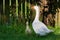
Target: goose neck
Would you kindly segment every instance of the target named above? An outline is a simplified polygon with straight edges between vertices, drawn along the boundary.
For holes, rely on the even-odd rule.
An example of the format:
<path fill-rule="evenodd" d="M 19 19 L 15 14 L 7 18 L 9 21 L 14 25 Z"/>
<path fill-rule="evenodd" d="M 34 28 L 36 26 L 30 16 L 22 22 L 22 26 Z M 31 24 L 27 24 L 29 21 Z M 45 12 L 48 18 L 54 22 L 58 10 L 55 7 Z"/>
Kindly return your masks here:
<path fill-rule="evenodd" d="M 36 13 L 35 20 L 39 20 L 39 10 L 36 10 Z"/>

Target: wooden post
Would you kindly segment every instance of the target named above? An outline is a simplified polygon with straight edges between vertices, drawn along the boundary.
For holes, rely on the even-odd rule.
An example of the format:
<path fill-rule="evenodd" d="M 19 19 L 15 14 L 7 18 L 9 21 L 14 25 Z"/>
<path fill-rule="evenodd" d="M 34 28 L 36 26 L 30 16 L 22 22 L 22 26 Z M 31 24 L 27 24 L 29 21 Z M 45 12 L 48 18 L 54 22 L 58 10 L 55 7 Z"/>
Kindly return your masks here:
<path fill-rule="evenodd" d="M 23 13 L 22 15 L 23 11 L 23 3 L 21 1 L 21 18 L 23 18 Z"/>
<path fill-rule="evenodd" d="M 27 2 L 25 0 L 25 19 L 27 19 Z"/>
<path fill-rule="evenodd" d="M 3 0 L 3 17 L 2 18 L 4 19 L 5 17 L 5 0 Z M 1 22 L 4 23 L 5 23 L 5 20 L 4 20 Z"/>
<path fill-rule="evenodd" d="M 3 0 L 3 12 L 5 15 L 5 0 Z"/>
<path fill-rule="evenodd" d="M 18 17 L 18 0 L 16 0 L 16 17 Z"/>
<path fill-rule="evenodd" d="M 58 7 L 56 10 L 55 21 L 55 26 L 58 26 L 59 28 L 60 24 L 60 9 Z"/>
<path fill-rule="evenodd" d="M 29 12 L 27 13 L 29 13 L 28 17 L 29 15 L 29 21 L 28 19 L 29 23 L 29 25 L 31 20 L 30 19 L 30 6 L 31 8 L 30 4 L 30 0 L 29 1 L 29 5 L 28 3 L 29 8 Z"/>
<path fill-rule="evenodd" d="M 60 26 L 60 10 L 59 8 L 58 19 L 58 26 Z"/>
<path fill-rule="evenodd" d="M 10 12 L 9 16 L 11 17 L 12 16 L 11 11 L 12 13 L 11 8 L 11 0 L 9 0 L 9 8 L 10 6 L 9 10 L 10 8 Z"/>

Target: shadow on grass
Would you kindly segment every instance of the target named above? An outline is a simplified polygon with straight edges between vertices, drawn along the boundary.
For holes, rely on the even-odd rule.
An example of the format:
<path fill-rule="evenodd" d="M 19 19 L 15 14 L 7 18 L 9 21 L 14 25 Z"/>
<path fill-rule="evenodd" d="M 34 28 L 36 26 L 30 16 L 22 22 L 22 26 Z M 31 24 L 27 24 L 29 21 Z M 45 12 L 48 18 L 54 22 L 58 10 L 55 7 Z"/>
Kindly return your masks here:
<path fill-rule="evenodd" d="M 51 33 L 45 36 L 37 36 L 37 38 L 35 37 L 36 40 L 38 39 L 39 40 L 39 39 L 42 40 L 60 40 L 60 35 L 57 35 L 53 33 Z"/>
<path fill-rule="evenodd" d="M 5 26 L 0 26 L 0 40 L 60 40 L 60 34 L 55 34 L 55 32 L 58 33 L 59 32 L 57 28 L 56 31 L 53 33 L 51 33 L 45 36 L 40 36 L 36 35 L 32 30 L 32 34 L 28 34 L 28 35 L 24 33 L 25 29 L 25 27 L 22 23 L 22 25 L 16 26 L 11 25 L 13 26 L 7 26 L 3 25 Z M 60 29 L 59 28 L 59 30 L 60 30 Z"/>
<path fill-rule="evenodd" d="M 18 34 L 16 33 L 12 34 L 8 34 L 0 33 L 0 40 L 60 40 L 60 35 L 52 33 L 49 34 L 45 36 L 38 36 L 35 34 L 29 34 L 27 35 L 22 33 Z"/>

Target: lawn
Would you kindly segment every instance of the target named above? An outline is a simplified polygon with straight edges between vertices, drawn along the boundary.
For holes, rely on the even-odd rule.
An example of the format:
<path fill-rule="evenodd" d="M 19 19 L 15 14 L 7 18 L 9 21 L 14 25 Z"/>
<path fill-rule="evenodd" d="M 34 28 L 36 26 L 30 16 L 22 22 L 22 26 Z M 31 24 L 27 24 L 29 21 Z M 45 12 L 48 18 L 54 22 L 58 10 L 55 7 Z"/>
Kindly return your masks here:
<path fill-rule="evenodd" d="M 0 40 L 60 40 L 60 28 L 53 28 L 54 32 L 49 34 L 46 36 L 39 36 L 35 34 L 33 30 L 32 29 L 32 33 L 30 34 L 25 34 L 25 25 L 21 24 L 19 25 L 0 25 Z M 31 30 L 32 28 L 30 24 Z"/>

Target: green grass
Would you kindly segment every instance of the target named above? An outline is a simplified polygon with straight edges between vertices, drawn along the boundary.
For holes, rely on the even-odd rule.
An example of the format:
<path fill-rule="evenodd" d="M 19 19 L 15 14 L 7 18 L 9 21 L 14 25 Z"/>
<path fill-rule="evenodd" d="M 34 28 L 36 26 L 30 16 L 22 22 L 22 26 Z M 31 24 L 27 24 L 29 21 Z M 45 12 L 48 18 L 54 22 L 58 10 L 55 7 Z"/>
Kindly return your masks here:
<path fill-rule="evenodd" d="M 32 34 L 25 34 L 25 25 L 21 24 L 19 25 L 0 25 L 0 40 L 60 40 L 60 28 L 53 28 L 54 32 L 49 34 L 46 36 L 39 36 L 35 34 L 31 26 L 30 24 L 30 26 L 32 30 Z"/>

